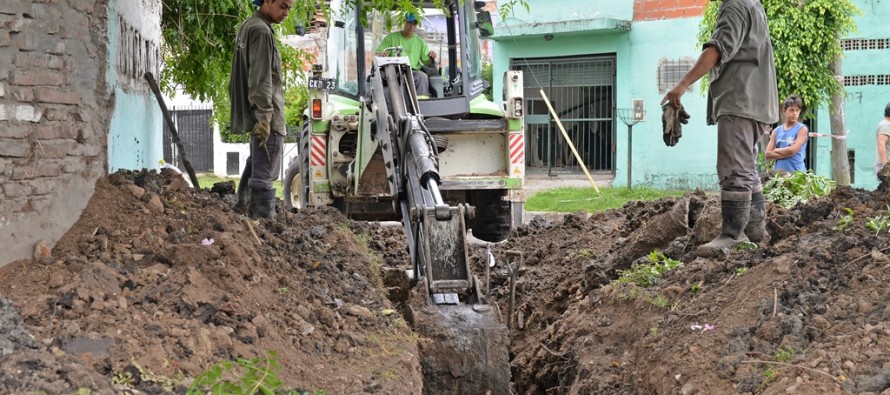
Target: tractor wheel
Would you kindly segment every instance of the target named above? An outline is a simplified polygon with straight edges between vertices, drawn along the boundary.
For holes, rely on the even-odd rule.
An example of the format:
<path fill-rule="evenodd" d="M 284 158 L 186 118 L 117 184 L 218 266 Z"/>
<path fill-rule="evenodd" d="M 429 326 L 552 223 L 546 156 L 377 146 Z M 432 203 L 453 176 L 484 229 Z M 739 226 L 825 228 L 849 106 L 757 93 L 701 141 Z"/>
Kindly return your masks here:
<path fill-rule="evenodd" d="M 473 236 L 481 240 L 491 242 L 499 242 L 507 239 L 511 230 L 512 220 L 511 203 L 503 199 L 506 193 L 504 190 L 477 190 L 468 192 L 468 197 L 469 203 L 475 207 L 475 216 L 471 225 Z"/>
<path fill-rule="evenodd" d="M 308 157 L 309 127 L 308 123 L 303 127 L 299 141 L 299 154 L 291 161 L 285 174 L 284 183 L 284 198 L 285 206 L 288 210 L 301 209 L 308 206 L 309 192 L 309 170 L 310 172 Z"/>

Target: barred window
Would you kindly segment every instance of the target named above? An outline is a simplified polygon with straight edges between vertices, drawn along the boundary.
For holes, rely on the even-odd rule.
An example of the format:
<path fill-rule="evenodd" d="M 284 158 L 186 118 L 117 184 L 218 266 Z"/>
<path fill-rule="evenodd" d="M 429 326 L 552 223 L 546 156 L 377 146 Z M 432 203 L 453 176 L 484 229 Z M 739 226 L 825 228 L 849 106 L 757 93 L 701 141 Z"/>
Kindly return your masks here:
<path fill-rule="evenodd" d="M 861 75 L 843 76 L 843 86 L 881 85 L 890 85 L 890 75 L 886 74 L 882 75 Z"/>
<path fill-rule="evenodd" d="M 693 66 L 693 59 L 662 60 L 658 66 L 658 84 L 660 93 L 664 93 L 673 88 L 680 80 Z"/>
<path fill-rule="evenodd" d="M 879 39 L 845 39 L 841 41 L 841 46 L 844 51 L 862 50 L 877 50 L 890 49 L 890 38 L 883 38 Z"/>

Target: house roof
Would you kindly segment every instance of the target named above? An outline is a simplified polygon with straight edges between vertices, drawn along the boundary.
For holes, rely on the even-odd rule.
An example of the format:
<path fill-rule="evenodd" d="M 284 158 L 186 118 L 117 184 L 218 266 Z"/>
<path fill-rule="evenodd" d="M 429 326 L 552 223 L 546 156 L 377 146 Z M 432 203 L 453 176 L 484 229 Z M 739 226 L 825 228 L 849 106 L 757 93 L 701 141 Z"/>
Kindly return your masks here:
<path fill-rule="evenodd" d="M 497 25 L 495 29 L 495 35 L 489 38 L 496 40 L 505 39 L 509 37 L 528 36 L 541 36 L 550 34 L 569 33 L 575 34 L 608 33 L 612 33 L 618 31 L 630 31 L 631 21 L 606 17 L 596 18 L 538 23 L 526 23 L 518 19 L 510 18 Z"/>

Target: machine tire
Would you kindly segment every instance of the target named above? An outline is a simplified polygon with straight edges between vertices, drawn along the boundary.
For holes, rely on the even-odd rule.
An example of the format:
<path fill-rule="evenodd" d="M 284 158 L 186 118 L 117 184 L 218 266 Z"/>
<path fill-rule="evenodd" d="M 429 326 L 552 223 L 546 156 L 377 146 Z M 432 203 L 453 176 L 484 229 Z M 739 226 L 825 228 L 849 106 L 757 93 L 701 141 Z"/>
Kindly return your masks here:
<path fill-rule="evenodd" d="M 285 207 L 290 211 L 304 208 L 308 206 L 309 192 L 309 167 L 308 158 L 309 126 L 307 122 L 302 129 L 299 141 L 300 150 L 298 156 L 291 161 L 285 174 L 283 185 L 284 191 L 283 191 Z"/>
<path fill-rule="evenodd" d="M 468 197 L 469 203 L 475 207 L 475 216 L 471 225 L 473 236 L 481 240 L 491 242 L 499 242 L 507 239 L 512 228 L 512 215 L 510 202 L 503 199 L 507 191 L 502 190 L 478 190 L 468 192 Z"/>

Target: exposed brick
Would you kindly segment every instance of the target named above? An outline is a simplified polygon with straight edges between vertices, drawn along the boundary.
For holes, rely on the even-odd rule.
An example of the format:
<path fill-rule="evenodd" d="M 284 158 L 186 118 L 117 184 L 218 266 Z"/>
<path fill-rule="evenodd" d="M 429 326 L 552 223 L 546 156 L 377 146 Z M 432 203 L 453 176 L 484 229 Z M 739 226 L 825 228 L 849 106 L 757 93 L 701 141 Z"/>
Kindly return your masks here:
<path fill-rule="evenodd" d="M 1 10 L 0 8 L 0 13 L 9 14 L 32 14 L 32 0 L 3 0 L 3 6 Z"/>
<path fill-rule="evenodd" d="M 63 173 L 58 162 L 56 161 L 43 161 L 38 165 L 37 172 L 38 177 L 44 177 L 51 178 L 60 176 Z"/>
<path fill-rule="evenodd" d="M 78 156 L 93 157 L 98 156 L 102 151 L 102 146 L 94 144 L 78 144 L 70 151 L 69 155 Z"/>
<path fill-rule="evenodd" d="M 51 193 L 56 185 L 57 187 L 58 180 L 50 178 L 42 178 L 38 179 L 32 180 L 29 183 L 32 189 L 31 191 L 31 195 L 45 195 Z"/>
<path fill-rule="evenodd" d="M 32 127 L 19 124 L 11 124 L 6 125 L 0 129 L 0 138 L 4 138 L 21 139 L 28 137 L 32 132 Z M 0 106 L 0 120 L 3 120 L 2 113 L 2 106 Z"/>
<path fill-rule="evenodd" d="M 31 147 L 29 143 L 25 141 L 11 140 L 5 139 L 0 141 L 0 157 L 26 157 L 30 156 L 31 152 Z"/>
<path fill-rule="evenodd" d="M 64 54 L 65 50 L 65 43 L 53 36 L 40 34 L 30 31 L 23 34 L 19 34 L 19 38 L 17 41 L 18 49 L 22 51 L 44 51 L 53 54 Z"/>
<path fill-rule="evenodd" d="M 92 113 L 84 109 L 80 109 L 82 110 L 75 112 L 75 119 L 82 122 L 90 122 L 92 118 Z"/>
<path fill-rule="evenodd" d="M 5 95 L 5 86 L 4 84 L 0 84 L 0 97 L 4 97 Z"/>
<path fill-rule="evenodd" d="M 3 189 L 4 195 L 8 198 L 22 197 L 30 195 L 32 191 L 32 187 L 24 182 L 5 182 L 3 185 Z"/>
<path fill-rule="evenodd" d="M 14 70 L 12 77 L 12 83 L 19 85 L 31 86 L 38 85 L 50 85 L 57 86 L 62 85 L 66 82 L 64 74 L 54 71 L 37 69 L 35 70 Z"/>
<path fill-rule="evenodd" d="M 34 106 L 28 105 L 15 105 L 15 111 L 14 115 L 15 119 L 22 121 L 26 121 L 35 123 L 39 122 L 42 118 L 42 110 Z"/>
<path fill-rule="evenodd" d="M 88 14 L 92 14 L 93 8 L 96 4 L 96 1 L 86 0 L 69 0 L 69 4 L 78 11 Z"/>
<path fill-rule="evenodd" d="M 34 138 L 42 140 L 71 139 L 75 139 L 77 136 L 77 130 L 76 126 L 68 124 L 56 124 L 52 125 L 41 125 L 36 127 L 33 134 Z"/>
<path fill-rule="evenodd" d="M 90 19 L 87 15 L 80 18 L 79 22 L 74 22 L 69 19 L 62 28 L 61 37 L 65 39 L 81 39 L 82 37 L 86 37 L 90 35 Z"/>
<path fill-rule="evenodd" d="M 0 32 L 0 47 L 6 47 L 10 46 L 11 42 L 11 38 L 9 32 L 5 30 L 1 31 Z"/>
<path fill-rule="evenodd" d="M 20 17 L 13 20 L 5 26 L 10 32 L 15 33 L 19 33 L 25 31 L 29 27 L 33 20 L 29 18 Z"/>
<path fill-rule="evenodd" d="M 35 22 L 35 28 L 46 34 L 55 35 L 59 33 L 61 25 L 61 18 L 57 17 L 57 11 L 50 9 L 50 6 L 45 4 L 34 4 L 34 11 L 35 15 L 40 15 L 40 18 L 34 20 Z M 56 5 L 51 7 L 56 8 Z"/>
<path fill-rule="evenodd" d="M 37 150 L 37 156 L 43 158 L 61 158 L 71 153 L 78 144 L 73 140 L 50 140 L 48 141 L 41 141 Z"/>
<path fill-rule="evenodd" d="M 64 108 L 47 108 L 44 114 L 45 118 L 49 121 L 66 121 L 71 119 L 71 110 Z"/>
<path fill-rule="evenodd" d="M 11 87 L 13 98 L 20 102 L 34 102 L 34 92 L 32 88 L 16 86 Z"/>
<path fill-rule="evenodd" d="M 63 172 L 68 173 L 78 173 L 82 172 L 86 169 L 86 165 L 81 157 L 68 157 L 62 159 L 62 168 Z"/>
<path fill-rule="evenodd" d="M 38 68 L 61 69 L 65 66 L 65 62 L 63 58 L 64 57 L 42 53 L 19 53 L 15 59 L 15 65 L 20 68 L 25 68 L 34 67 Z"/>
<path fill-rule="evenodd" d="M 47 103 L 70 104 L 81 104 L 81 95 L 77 92 L 67 92 L 59 89 L 49 88 L 38 88 L 34 91 L 38 102 Z"/>

